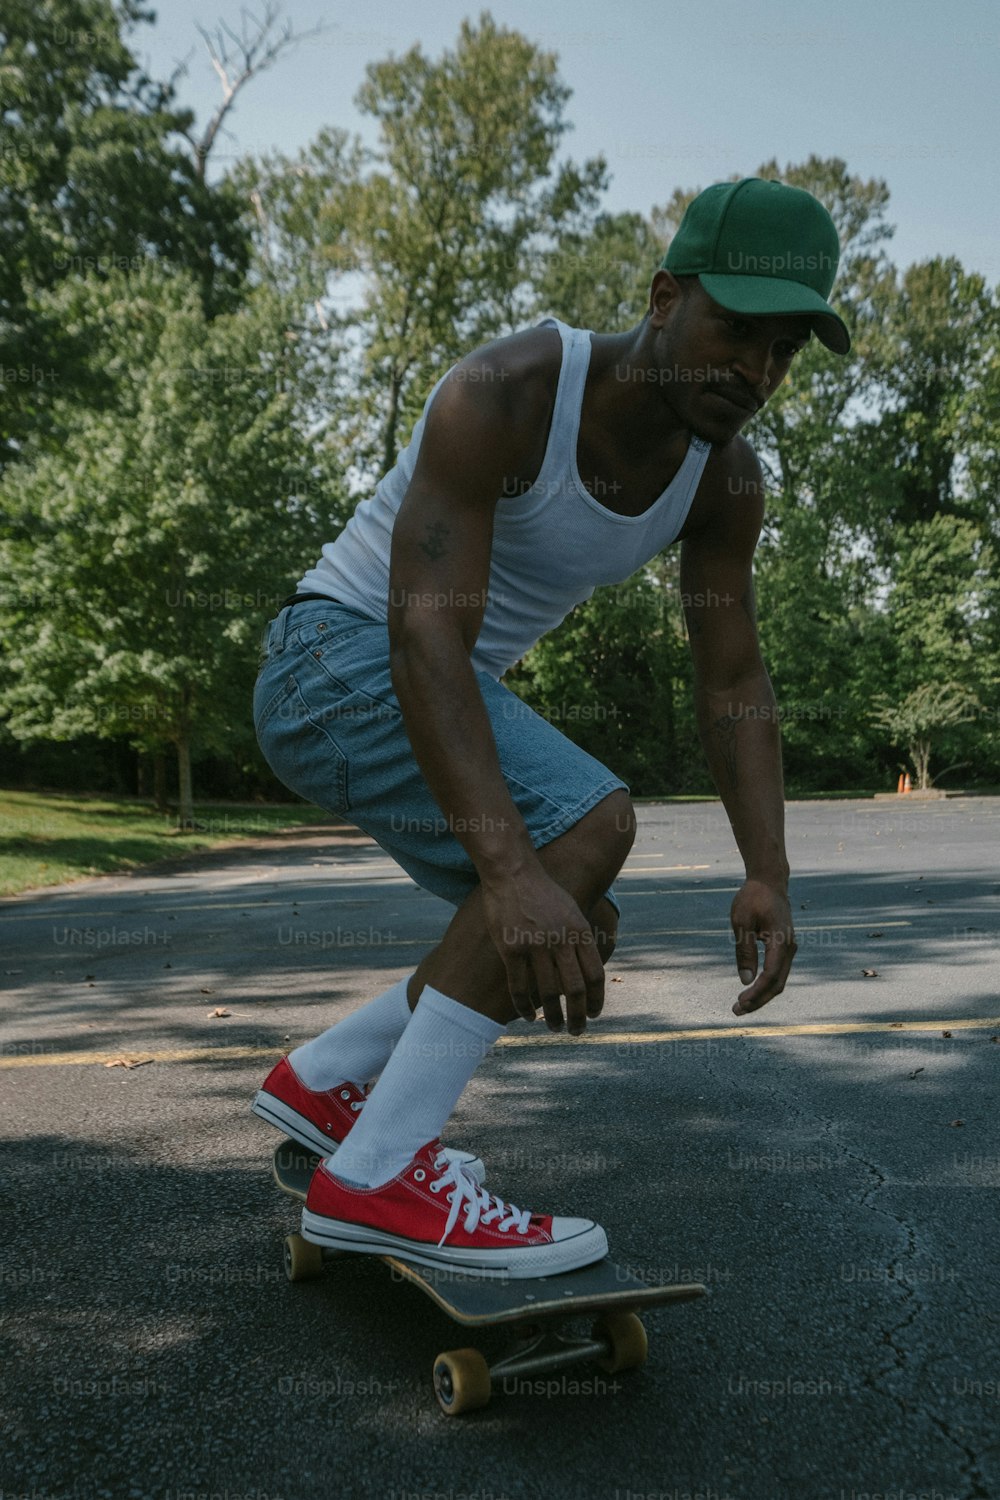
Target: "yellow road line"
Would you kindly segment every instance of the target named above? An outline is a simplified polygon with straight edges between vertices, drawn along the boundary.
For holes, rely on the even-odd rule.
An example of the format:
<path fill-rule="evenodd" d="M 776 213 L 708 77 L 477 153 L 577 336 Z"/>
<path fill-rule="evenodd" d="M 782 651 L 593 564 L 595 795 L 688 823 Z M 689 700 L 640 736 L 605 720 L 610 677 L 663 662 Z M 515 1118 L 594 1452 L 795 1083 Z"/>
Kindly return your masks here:
<path fill-rule="evenodd" d="M 657 935 L 718 935 L 721 931 L 731 936 L 730 924 L 720 921 L 717 927 L 692 929 L 637 929 L 634 933 L 630 927 L 621 935 L 620 946 L 624 947 L 630 937 L 641 938 Z M 850 929 L 873 929 L 873 919 L 862 922 L 849 922 L 833 923 L 795 924 L 796 933 Z M 894 919 L 874 923 L 875 927 L 880 930 L 890 927 L 908 927 L 912 925 L 910 919 Z"/>
<path fill-rule="evenodd" d="M 550 1033 L 541 1037 L 514 1035 L 501 1038 L 498 1045 L 521 1046 L 582 1043 L 586 1045 L 641 1045 L 712 1039 L 721 1041 L 731 1038 L 758 1038 L 796 1036 L 825 1036 L 864 1033 L 939 1033 L 946 1030 L 1000 1029 L 1000 1017 L 982 1020 L 975 1018 L 952 1020 L 884 1022 L 813 1023 L 778 1025 L 763 1023 L 747 1026 L 694 1028 L 610 1034 L 588 1034 L 577 1039 Z"/>
<path fill-rule="evenodd" d="M 870 1033 L 924 1035 L 945 1031 L 1000 1029 L 1000 1017 L 926 1021 L 826 1023 L 693 1028 L 619 1033 L 595 1032 L 576 1039 L 542 1030 L 536 1035 L 519 1034 L 501 1037 L 499 1047 L 664 1045 L 683 1041 L 802 1036 L 831 1036 Z M 106 1064 L 122 1057 L 135 1062 L 206 1062 L 279 1057 L 285 1049 L 279 1046 L 224 1045 L 152 1051 L 127 1048 L 44 1054 L 0 1055 L 0 1069 Z"/>

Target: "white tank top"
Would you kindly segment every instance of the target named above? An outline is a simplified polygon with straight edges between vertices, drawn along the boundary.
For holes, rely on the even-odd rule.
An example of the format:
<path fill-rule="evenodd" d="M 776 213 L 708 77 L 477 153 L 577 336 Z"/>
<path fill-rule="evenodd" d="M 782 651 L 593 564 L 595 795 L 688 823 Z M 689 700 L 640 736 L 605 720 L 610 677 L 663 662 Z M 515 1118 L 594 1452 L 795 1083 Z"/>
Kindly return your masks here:
<path fill-rule="evenodd" d="M 563 342 L 562 361 L 544 461 L 535 483 L 520 496 L 501 495 L 496 506 L 486 608 L 471 663 L 497 679 L 598 586 L 623 581 L 677 538 L 690 508 L 712 445 L 692 435 L 679 471 L 657 500 L 638 516 L 622 516 L 609 509 L 582 486 L 576 459 L 582 402 L 591 353 L 591 330 L 573 328 L 552 317 L 538 326 L 555 325 Z M 407 446 L 371 496 L 362 501 L 340 535 L 322 548 L 321 560 L 298 582 L 298 591 L 325 592 L 378 621 L 388 618 L 390 533 L 414 471 L 428 411 L 448 372 L 433 387 Z"/>

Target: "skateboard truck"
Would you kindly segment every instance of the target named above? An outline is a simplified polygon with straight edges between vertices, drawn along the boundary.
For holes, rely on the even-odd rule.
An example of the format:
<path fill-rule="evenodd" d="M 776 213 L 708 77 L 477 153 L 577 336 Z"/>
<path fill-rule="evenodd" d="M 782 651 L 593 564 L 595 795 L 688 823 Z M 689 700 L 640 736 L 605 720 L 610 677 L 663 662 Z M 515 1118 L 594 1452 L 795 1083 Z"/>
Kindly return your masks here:
<path fill-rule="evenodd" d="M 635 1313 L 604 1314 L 594 1325 L 589 1339 L 563 1334 L 558 1327 L 528 1326 L 507 1354 L 490 1365 L 479 1351 L 471 1348 L 443 1353 L 436 1359 L 433 1371 L 434 1392 L 442 1411 L 451 1416 L 487 1405 L 494 1388 L 513 1378 L 572 1367 L 592 1359 L 607 1374 L 638 1367 L 646 1360 L 648 1345 L 644 1325 Z"/>

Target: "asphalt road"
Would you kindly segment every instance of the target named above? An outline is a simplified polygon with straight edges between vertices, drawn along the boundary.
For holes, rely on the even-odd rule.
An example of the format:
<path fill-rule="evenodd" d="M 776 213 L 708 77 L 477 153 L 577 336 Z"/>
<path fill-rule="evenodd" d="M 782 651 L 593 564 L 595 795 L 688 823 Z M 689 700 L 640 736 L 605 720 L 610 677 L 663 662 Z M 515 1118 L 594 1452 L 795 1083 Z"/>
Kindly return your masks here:
<path fill-rule="evenodd" d="M 1000 1050 L 1000 801 L 792 803 L 787 824 L 800 952 L 786 993 L 758 1016 L 737 1021 L 728 907 L 742 868 L 719 805 L 642 805 L 638 840 L 619 883 L 624 916 L 603 1019 L 579 1042 L 514 1025 L 465 1093 L 447 1139 L 480 1151 L 502 1196 L 537 1210 L 590 1214 L 606 1226 L 614 1255 L 650 1280 L 704 1280 L 708 1299 L 649 1313 L 650 1359 L 644 1370 L 613 1378 L 586 1367 L 497 1395 L 487 1411 L 451 1421 L 438 1414 L 428 1379 L 435 1354 L 470 1341 L 428 1301 L 365 1257 L 343 1257 L 317 1282 L 289 1285 L 281 1272 L 281 1240 L 297 1218 L 268 1175 L 274 1135 L 247 1107 L 271 1060 L 408 973 L 447 924 L 450 908 L 418 890 L 375 846 L 348 830 L 314 830 L 137 877 L 93 880 L 0 903 L 0 1119 L 5 1137 L 0 1267 L 4 1436 L 0 1497 L 306 1500 L 368 1495 L 390 1500 L 573 1496 L 631 1500 L 994 1500 L 1000 1495 L 1000 1129 L 996 1104 Z"/>

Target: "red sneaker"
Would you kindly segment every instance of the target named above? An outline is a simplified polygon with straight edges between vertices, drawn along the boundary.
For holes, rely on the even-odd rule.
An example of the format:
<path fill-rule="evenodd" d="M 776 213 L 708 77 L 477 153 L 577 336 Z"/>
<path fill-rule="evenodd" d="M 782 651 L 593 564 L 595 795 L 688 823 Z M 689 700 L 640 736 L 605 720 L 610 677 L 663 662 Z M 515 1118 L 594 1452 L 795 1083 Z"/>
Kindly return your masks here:
<path fill-rule="evenodd" d="M 283 1131 L 295 1140 L 325 1157 L 332 1155 L 351 1129 L 366 1101 L 366 1093 L 352 1082 L 343 1082 L 325 1091 L 310 1090 L 299 1080 L 286 1056 L 281 1059 L 268 1076 L 250 1107 L 252 1112 Z M 485 1180 L 485 1167 L 481 1159 L 471 1153 L 442 1147 L 437 1148 L 471 1173 L 477 1184 Z"/>
<path fill-rule="evenodd" d="M 496 1277 L 525 1278 L 563 1273 L 602 1259 L 609 1252 L 605 1231 L 591 1220 L 534 1214 L 511 1205 L 480 1188 L 458 1163 L 449 1161 L 436 1140 L 425 1144 L 403 1171 L 379 1188 L 367 1188 L 338 1178 L 325 1160 L 313 1174 L 302 1214 L 302 1235 L 309 1241 L 341 1250 L 396 1254 L 417 1264 Z"/>

